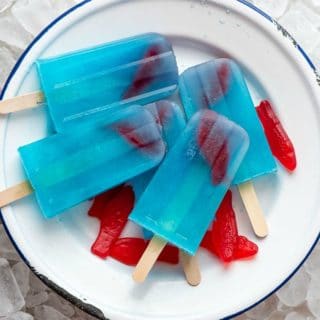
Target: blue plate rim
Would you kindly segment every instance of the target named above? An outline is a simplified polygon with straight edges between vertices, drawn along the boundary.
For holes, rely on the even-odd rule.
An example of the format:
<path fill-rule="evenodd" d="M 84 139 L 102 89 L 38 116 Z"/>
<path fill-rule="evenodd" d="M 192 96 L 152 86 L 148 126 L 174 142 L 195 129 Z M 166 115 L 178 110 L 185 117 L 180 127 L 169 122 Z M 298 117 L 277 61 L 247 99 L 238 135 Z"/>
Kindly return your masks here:
<path fill-rule="evenodd" d="M 55 292 L 82 310 L 94 317 L 104 320 L 112 320 L 106 318 L 100 310 L 93 306 L 82 301 L 75 297 L 46 277 L 40 274 L 31 264 L 22 252 L 17 244 L 14 240 L 6 224 L 0 208 L 0 219 L 8 236 L 21 258 L 36 276 Z M 4 95 L 11 80 L 14 76 L 27 54 L 40 39 L 55 25 L 71 13 L 82 7 L 88 3 L 92 2 L 94 0 L 84 0 L 63 13 L 54 20 L 40 32 L 23 52 L 17 61 L 9 75 L 0 93 L 0 100 L 2 100 Z M 298 43 L 291 34 L 269 15 L 265 12 L 246 0 L 234 0 L 248 7 L 273 24 L 280 30 L 281 30 L 284 36 L 289 38 L 296 48 L 302 55 L 310 67 L 315 73 L 317 80 L 319 77 L 315 66 L 308 55 Z M 293 277 L 306 261 L 316 246 L 320 238 L 320 231 L 318 236 L 303 260 L 298 265 L 290 275 L 273 290 L 264 297 L 248 307 L 236 313 L 225 317 L 221 320 L 231 319 L 248 311 L 267 299 L 283 286 Z"/>

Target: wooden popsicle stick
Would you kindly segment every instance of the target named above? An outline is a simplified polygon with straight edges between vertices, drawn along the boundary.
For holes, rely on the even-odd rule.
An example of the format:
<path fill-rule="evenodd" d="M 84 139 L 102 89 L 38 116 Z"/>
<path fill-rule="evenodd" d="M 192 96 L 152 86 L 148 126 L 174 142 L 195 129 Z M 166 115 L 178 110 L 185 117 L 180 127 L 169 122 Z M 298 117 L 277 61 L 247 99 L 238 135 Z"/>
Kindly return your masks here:
<path fill-rule="evenodd" d="M 201 276 L 200 269 L 198 264 L 198 260 L 196 256 L 191 256 L 184 252 L 184 251 L 180 250 L 180 260 L 182 264 L 186 278 L 187 282 L 192 286 L 197 286 L 200 284 L 201 280 Z"/>
<path fill-rule="evenodd" d="M 258 237 L 263 238 L 268 235 L 268 228 L 263 211 L 261 207 L 255 191 L 253 183 L 249 181 L 238 186 L 239 191 L 247 212 L 254 231 Z"/>
<path fill-rule="evenodd" d="M 44 94 L 40 91 L 36 92 L 34 92 L 24 95 L 0 101 L 0 114 L 8 114 L 14 112 L 21 111 L 23 110 L 37 107 L 42 104 L 45 100 Z"/>
<path fill-rule="evenodd" d="M 25 181 L 13 187 L 7 189 L 1 192 L 0 193 L 0 208 L 1 208 L 12 203 L 29 195 L 34 191 L 32 187 L 28 181 Z"/>
<path fill-rule="evenodd" d="M 156 236 L 153 236 L 153 237 L 149 243 L 148 246 L 144 252 L 133 273 L 133 277 L 134 281 L 140 283 L 144 281 L 148 275 L 158 258 L 167 243 L 166 241 Z"/>

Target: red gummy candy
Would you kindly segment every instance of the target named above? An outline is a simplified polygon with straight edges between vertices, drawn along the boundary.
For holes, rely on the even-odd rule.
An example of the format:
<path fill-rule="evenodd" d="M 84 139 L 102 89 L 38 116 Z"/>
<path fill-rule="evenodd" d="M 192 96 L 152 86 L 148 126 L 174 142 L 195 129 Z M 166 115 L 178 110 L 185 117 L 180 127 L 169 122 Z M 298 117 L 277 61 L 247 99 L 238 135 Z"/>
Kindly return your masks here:
<path fill-rule="evenodd" d="M 215 254 L 216 256 L 216 252 L 213 251 L 214 247 L 213 249 L 212 240 L 212 231 L 208 230 L 205 235 L 204 238 L 203 238 L 200 246 Z"/>
<path fill-rule="evenodd" d="M 212 181 L 214 185 L 221 183 L 225 177 L 227 173 L 228 164 L 229 160 L 229 154 L 228 149 L 227 140 L 223 133 L 216 132 L 215 136 L 211 134 L 212 128 L 217 120 L 217 114 L 211 111 L 207 111 L 209 112 L 205 112 L 203 117 L 200 121 L 198 136 L 198 143 L 200 147 L 201 151 L 212 169 Z M 223 140 L 222 146 L 221 144 L 221 140 Z"/>
<path fill-rule="evenodd" d="M 236 222 L 236 218 L 232 206 L 232 196 L 231 191 L 228 191 L 216 215 L 216 218 L 212 227 L 212 231 L 207 231 L 201 243 L 201 247 L 205 248 L 216 256 L 221 260 L 226 263 L 237 260 L 251 257 L 257 254 L 258 250 L 258 246 L 243 236 L 238 235 L 238 231 Z"/>
<path fill-rule="evenodd" d="M 237 239 L 236 244 L 233 251 L 233 256 L 232 260 L 234 261 L 235 260 L 244 259 L 252 257 L 258 253 L 259 249 L 257 245 L 243 236 L 238 236 Z M 215 255 L 219 258 L 218 251 L 217 253 L 216 248 L 212 243 L 212 231 L 207 231 L 207 232 L 201 243 L 201 246 Z"/>
<path fill-rule="evenodd" d="M 124 185 L 119 185 L 121 186 L 116 187 L 105 192 L 95 197 L 92 205 L 88 213 L 89 216 L 98 218 L 99 219 L 103 216 L 104 212 L 104 208 L 107 203 L 120 191 L 123 186 Z"/>
<path fill-rule="evenodd" d="M 234 259 L 242 259 L 251 257 L 257 254 L 258 252 L 258 246 L 254 243 L 243 236 L 238 236 L 237 242 L 234 251 Z"/>
<path fill-rule="evenodd" d="M 101 222 L 99 234 L 91 249 L 92 253 L 102 258 L 106 258 L 109 255 L 110 249 L 113 244 L 119 237 L 127 222 L 128 217 L 134 206 L 134 200 L 135 202 L 134 193 L 132 187 L 128 186 L 122 186 L 119 192 L 115 193 L 115 195 L 111 198 L 109 200 L 103 208 L 103 214 L 100 215 Z"/>
<path fill-rule="evenodd" d="M 131 266 L 136 266 L 146 248 L 147 245 L 144 239 L 138 238 L 121 238 L 123 239 L 118 239 L 111 248 L 110 252 L 110 256 L 118 261 L 122 263 Z"/>
<path fill-rule="evenodd" d="M 294 171 L 297 165 L 296 156 L 293 144 L 281 123 L 273 109 L 271 103 L 266 100 L 261 102 L 259 106 L 256 109 L 261 122 L 264 128 L 265 133 L 270 146 L 271 150 L 275 157 L 279 160 L 282 165 L 290 171 Z"/>
<path fill-rule="evenodd" d="M 144 239 L 138 238 L 121 238 L 123 239 L 118 239 L 112 247 L 110 252 L 110 256 L 122 263 L 131 266 L 136 266 L 140 259 L 148 244 Z M 177 248 L 170 245 L 167 245 L 159 256 L 158 261 L 160 261 L 171 264 L 178 264 L 179 260 L 179 251 Z"/>
<path fill-rule="evenodd" d="M 212 243 L 214 251 L 215 251 L 220 259 L 225 262 L 231 262 L 234 257 L 234 249 L 237 241 L 238 233 L 235 214 L 233 210 L 232 203 L 232 194 L 230 190 L 229 190 L 226 195 L 217 212 L 215 220 L 213 224 L 212 231 Z"/>
<path fill-rule="evenodd" d="M 161 253 L 158 259 L 158 261 L 164 262 L 166 263 L 175 265 L 179 263 L 179 252 L 178 248 L 170 245 L 167 245 Z"/>

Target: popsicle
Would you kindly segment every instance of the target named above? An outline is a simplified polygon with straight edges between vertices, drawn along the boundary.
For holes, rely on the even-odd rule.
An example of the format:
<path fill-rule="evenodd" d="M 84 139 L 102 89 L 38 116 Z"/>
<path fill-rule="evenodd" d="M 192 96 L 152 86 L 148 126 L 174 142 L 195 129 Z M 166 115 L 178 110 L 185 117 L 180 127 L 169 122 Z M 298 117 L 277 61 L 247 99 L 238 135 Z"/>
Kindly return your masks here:
<path fill-rule="evenodd" d="M 257 115 L 252 99 L 242 73 L 238 65 L 232 59 L 218 59 L 207 62 L 188 69 L 181 75 L 179 83 L 181 99 L 183 103 L 187 117 L 190 118 L 193 114 L 199 110 L 209 108 L 227 117 L 245 129 L 250 138 L 250 146 L 245 159 L 235 177 L 233 184 L 237 185 L 244 203 L 254 230 L 257 236 L 264 237 L 268 234 L 268 228 L 251 180 L 263 175 L 273 173 L 277 170 L 277 166 L 273 157 L 260 122 Z"/>
<path fill-rule="evenodd" d="M 166 142 L 167 150 L 170 150 L 173 146 L 186 125 L 185 115 L 180 107 L 176 104 L 172 102 L 166 101 L 161 101 L 154 103 L 147 106 L 148 110 L 159 120 L 157 122 L 161 124 L 161 130 L 163 138 Z M 142 180 L 144 179 L 139 179 L 139 181 L 133 181 L 132 184 L 137 196 L 140 196 L 146 187 L 156 170 L 150 172 L 148 179 Z M 149 230 L 143 229 L 143 234 L 145 239 L 151 239 L 153 235 Z M 145 174 L 144 177 L 145 178 L 149 174 Z"/>
<path fill-rule="evenodd" d="M 162 99 L 170 95 L 176 90 L 178 82 L 178 73 L 176 61 L 170 42 L 160 34 L 149 33 L 112 42 L 95 47 L 82 50 L 47 59 L 38 59 L 37 64 L 42 91 L 0 102 L 0 113 L 8 113 L 34 107 L 46 101 L 54 127 L 58 132 L 78 121 L 84 117 L 92 117 L 106 110 L 123 107 L 134 104 L 142 105 Z"/>
<path fill-rule="evenodd" d="M 249 140 L 245 131 L 240 127 L 226 118 L 210 110 L 204 110 L 195 114 L 190 120 L 187 126 L 173 147 L 168 153 L 141 197 L 135 208 L 129 217 L 135 223 L 151 231 L 155 234 L 140 261 L 133 275 L 134 280 L 138 282 L 144 281 L 161 251 L 167 242 L 174 244 L 189 255 L 195 255 L 201 241 L 220 204 L 231 184 L 248 148 Z"/>
<path fill-rule="evenodd" d="M 151 169 L 160 163 L 165 153 L 165 148 L 158 125 L 150 112 L 139 106 L 121 111 L 121 117 L 111 123 L 106 120 L 106 125 L 100 124 L 94 128 L 91 124 L 81 126 L 78 131 L 70 130 L 50 136 L 46 138 L 19 148 L 19 151 L 28 181 L 0 193 L 0 208 L 34 191 L 39 205 L 44 216 L 50 218 L 79 203 L 95 196 L 106 190 L 111 188 Z"/>
<path fill-rule="evenodd" d="M 170 101 L 162 100 L 145 106 L 146 109 L 152 113 L 155 118 L 167 147 L 169 151 L 174 145 L 186 125 L 185 116 L 181 108 L 175 103 Z M 196 257 L 191 257 L 180 250 L 180 260 L 182 263 L 186 279 L 189 284 L 193 286 L 200 284 L 201 280 L 201 275 L 199 266 Z M 127 184 L 132 186 L 135 194 L 136 201 L 138 201 L 140 197 L 155 173 L 157 168 L 143 174 L 128 181 Z M 143 228 L 143 234 L 145 239 L 150 239 L 153 237 L 153 233 L 148 230 Z"/>
<path fill-rule="evenodd" d="M 168 150 L 170 150 L 173 146 L 183 130 L 185 128 L 186 124 L 185 116 L 182 110 L 176 103 L 167 100 L 163 100 L 145 106 L 146 109 L 152 113 L 155 118 L 158 125 L 164 141 L 165 141 Z M 157 169 L 155 168 L 127 182 L 127 183 L 133 187 L 135 195 L 136 200 L 140 198 L 141 195 L 145 189 L 152 178 Z M 148 230 L 144 230 L 145 238 L 151 238 L 152 236 Z"/>

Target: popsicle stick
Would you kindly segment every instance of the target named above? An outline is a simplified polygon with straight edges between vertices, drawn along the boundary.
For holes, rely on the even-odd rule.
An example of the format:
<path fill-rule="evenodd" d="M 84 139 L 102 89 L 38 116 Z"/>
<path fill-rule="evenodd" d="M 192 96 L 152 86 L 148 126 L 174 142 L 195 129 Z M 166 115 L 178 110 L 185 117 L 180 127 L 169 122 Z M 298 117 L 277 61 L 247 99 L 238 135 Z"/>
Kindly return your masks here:
<path fill-rule="evenodd" d="M 34 191 L 32 187 L 28 181 L 25 181 L 13 187 L 7 189 L 1 192 L 0 193 L 0 208 L 1 208 L 16 201 L 25 197 L 32 193 Z"/>
<path fill-rule="evenodd" d="M 192 286 L 197 286 L 200 284 L 201 280 L 201 276 L 200 269 L 198 263 L 197 257 L 195 256 L 191 256 L 181 250 L 180 251 L 180 260 L 182 264 L 186 278 L 187 282 Z"/>
<path fill-rule="evenodd" d="M 36 107 L 43 103 L 45 100 L 43 93 L 40 91 L 36 92 L 34 92 L 24 95 L 0 101 L 0 114 L 6 114 Z"/>
<path fill-rule="evenodd" d="M 167 242 L 164 240 L 156 236 L 154 236 L 149 243 L 148 247 L 147 247 L 139 261 L 133 273 L 133 277 L 134 281 L 141 283 L 145 280 L 154 265 L 165 246 L 166 246 Z"/>
<path fill-rule="evenodd" d="M 239 191 L 246 209 L 255 234 L 262 239 L 268 235 L 268 227 L 264 215 L 263 211 L 261 207 L 255 191 L 253 183 L 249 181 L 238 186 Z"/>

